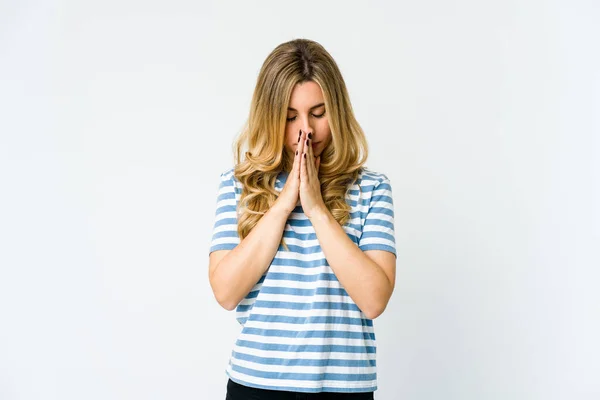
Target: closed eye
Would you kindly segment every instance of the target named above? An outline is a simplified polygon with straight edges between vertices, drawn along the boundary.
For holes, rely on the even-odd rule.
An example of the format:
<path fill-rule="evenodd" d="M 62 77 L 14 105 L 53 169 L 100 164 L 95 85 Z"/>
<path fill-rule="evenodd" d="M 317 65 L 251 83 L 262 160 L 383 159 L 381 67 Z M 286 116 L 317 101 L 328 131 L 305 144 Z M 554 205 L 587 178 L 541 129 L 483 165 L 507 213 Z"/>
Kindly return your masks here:
<path fill-rule="evenodd" d="M 323 112 L 323 113 L 319 115 L 311 114 L 312 116 L 317 118 L 321 118 L 325 115 L 326 111 Z M 289 118 L 287 118 L 287 121 L 291 122 L 295 120 L 296 118 L 296 116 Z"/>

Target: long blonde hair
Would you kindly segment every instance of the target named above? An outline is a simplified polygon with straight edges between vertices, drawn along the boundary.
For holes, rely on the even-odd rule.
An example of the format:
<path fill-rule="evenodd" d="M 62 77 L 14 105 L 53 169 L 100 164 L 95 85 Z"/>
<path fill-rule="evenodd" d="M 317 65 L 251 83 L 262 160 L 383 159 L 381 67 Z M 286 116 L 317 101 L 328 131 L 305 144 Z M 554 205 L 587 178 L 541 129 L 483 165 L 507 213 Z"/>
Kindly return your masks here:
<path fill-rule="evenodd" d="M 238 236 L 243 240 L 277 199 L 279 193 L 274 186 L 279 172 L 291 170 L 293 160 L 286 152 L 284 146 L 287 110 L 294 85 L 308 81 L 313 81 L 320 85 L 324 98 L 332 140 L 321 154 L 319 177 L 324 203 L 335 219 L 342 226 L 349 220 L 350 206 L 346 201 L 347 191 L 356 180 L 368 156 L 368 145 L 363 131 L 355 118 L 343 78 L 335 61 L 322 45 L 309 39 L 296 39 L 278 45 L 268 56 L 262 65 L 252 99 L 248 120 L 234 144 L 234 156 L 235 160 L 234 175 L 243 187 L 238 207 Z M 288 250 L 283 237 L 281 244 Z"/>

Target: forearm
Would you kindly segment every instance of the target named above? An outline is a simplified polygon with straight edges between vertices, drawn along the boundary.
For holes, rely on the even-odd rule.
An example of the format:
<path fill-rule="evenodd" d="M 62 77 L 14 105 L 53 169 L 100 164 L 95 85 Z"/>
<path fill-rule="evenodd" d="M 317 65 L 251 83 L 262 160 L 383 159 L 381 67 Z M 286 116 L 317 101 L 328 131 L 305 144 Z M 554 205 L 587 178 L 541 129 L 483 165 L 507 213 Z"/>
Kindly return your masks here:
<path fill-rule="evenodd" d="M 392 294 L 393 286 L 389 279 L 381 267 L 370 258 L 349 238 L 344 230 L 326 208 L 311 217 L 311 222 L 314 228 L 322 250 L 331 268 L 341 284 L 356 304 L 368 318 L 374 318 L 383 312 Z"/>
<path fill-rule="evenodd" d="M 226 309 L 233 310 L 250 291 L 268 268 L 278 249 L 289 213 L 275 204 L 263 216 L 246 237 L 219 262 L 211 278 L 212 288 L 220 302 Z"/>

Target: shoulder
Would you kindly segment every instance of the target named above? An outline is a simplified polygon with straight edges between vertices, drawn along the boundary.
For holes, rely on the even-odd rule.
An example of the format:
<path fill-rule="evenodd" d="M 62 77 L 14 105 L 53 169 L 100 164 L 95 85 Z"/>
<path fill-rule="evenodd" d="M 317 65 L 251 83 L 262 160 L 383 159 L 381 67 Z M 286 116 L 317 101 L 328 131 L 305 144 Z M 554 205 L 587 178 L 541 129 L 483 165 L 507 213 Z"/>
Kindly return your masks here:
<path fill-rule="evenodd" d="M 239 184 L 239 182 L 235 176 L 234 173 L 235 168 L 234 167 L 230 167 L 225 170 L 221 171 L 220 176 L 220 180 L 236 186 L 240 185 Z"/>
<path fill-rule="evenodd" d="M 230 167 L 225 170 L 222 170 L 220 174 L 222 180 L 223 179 L 233 179 L 234 177 L 234 167 Z"/>
<path fill-rule="evenodd" d="M 225 170 L 221 171 L 219 181 L 219 185 L 222 190 L 229 192 L 235 192 L 236 195 L 239 195 L 241 192 L 242 186 L 234 174 L 234 167 L 230 167 Z"/>
<path fill-rule="evenodd" d="M 376 171 L 368 167 L 363 167 L 359 173 L 358 180 L 359 184 L 363 190 L 373 190 L 378 187 L 382 184 L 387 185 L 391 185 L 390 180 L 386 174 L 380 171 Z"/>

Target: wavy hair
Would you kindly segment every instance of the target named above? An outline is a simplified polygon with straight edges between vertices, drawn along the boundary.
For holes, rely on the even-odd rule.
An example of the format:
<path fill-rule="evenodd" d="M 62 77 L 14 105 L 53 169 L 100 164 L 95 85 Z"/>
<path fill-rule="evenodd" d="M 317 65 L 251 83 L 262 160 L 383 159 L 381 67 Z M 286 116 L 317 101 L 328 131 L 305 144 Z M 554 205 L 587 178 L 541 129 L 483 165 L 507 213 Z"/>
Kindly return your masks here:
<path fill-rule="evenodd" d="M 337 222 L 343 226 L 350 218 L 350 206 L 345 199 L 350 187 L 357 179 L 368 156 L 368 145 L 363 131 L 354 115 L 346 86 L 338 66 L 330 54 L 317 42 L 306 39 L 296 39 L 278 45 L 268 56 L 261 67 L 251 102 L 249 116 L 240 134 L 234 143 L 234 175 L 243 187 L 238 207 L 238 236 L 243 240 L 277 199 L 279 193 L 274 186 L 279 172 L 292 170 L 293 160 L 286 152 L 284 146 L 287 111 L 292 91 L 296 84 L 314 80 L 321 87 L 328 116 L 328 121 L 331 133 L 331 143 L 322 151 L 319 172 L 319 179 L 324 203 Z M 282 237 L 281 244 L 289 250 Z"/>

